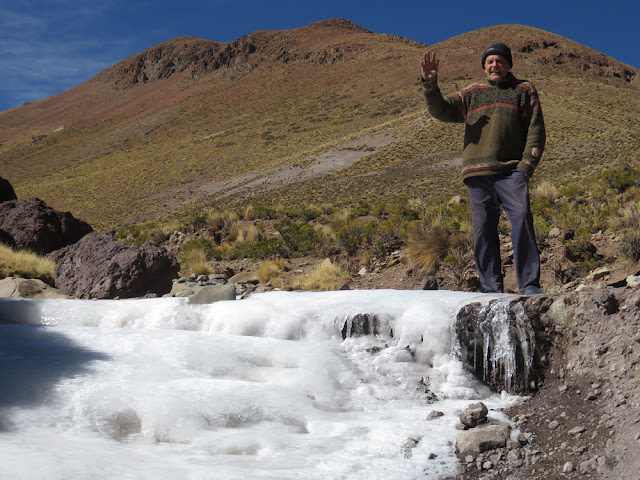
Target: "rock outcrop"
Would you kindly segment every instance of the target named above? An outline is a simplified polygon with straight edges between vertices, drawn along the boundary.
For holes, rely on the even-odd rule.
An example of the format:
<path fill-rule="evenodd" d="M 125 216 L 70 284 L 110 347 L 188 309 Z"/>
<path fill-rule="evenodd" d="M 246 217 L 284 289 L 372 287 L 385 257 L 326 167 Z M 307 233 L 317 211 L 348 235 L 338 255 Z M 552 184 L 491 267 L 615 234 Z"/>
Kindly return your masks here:
<path fill-rule="evenodd" d="M 0 178 L 0 203 L 12 200 L 17 200 L 17 197 L 13 188 L 9 181 L 1 177 Z"/>
<path fill-rule="evenodd" d="M 549 347 L 542 335 L 544 328 L 540 328 L 538 315 L 535 320 L 528 316 L 528 312 L 540 310 L 546 313 L 552 302 L 550 298 L 542 296 L 525 299 L 521 297 L 511 300 L 496 300 L 486 305 L 474 303 L 465 306 L 458 313 L 455 327 L 461 360 L 475 376 L 486 383 L 495 391 L 505 391 L 518 394 L 524 394 L 536 391 L 544 379 L 544 349 Z M 531 302 L 536 302 L 534 308 L 530 308 Z"/>
<path fill-rule="evenodd" d="M 85 236 L 78 242 L 53 253 L 50 257 L 56 262 L 55 275 L 56 287 L 66 294 L 78 298 L 109 299 L 164 295 L 171 290 L 172 280 L 178 275 L 179 265 L 175 257 L 164 248 L 156 247 L 146 243 L 138 247 L 131 247 L 114 239 L 114 230 L 102 232 L 94 232 Z"/>
<path fill-rule="evenodd" d="M 89 224 L 76 218 L 69 212 L 59 212 L 48 206 L 42 200 L 36 198 L 27 200 L 11 200 L 0 203 L 0 241 L 16 248 L 27 249 L 40 254 L 46 254 L 75 243 L 93 230 Z"/>

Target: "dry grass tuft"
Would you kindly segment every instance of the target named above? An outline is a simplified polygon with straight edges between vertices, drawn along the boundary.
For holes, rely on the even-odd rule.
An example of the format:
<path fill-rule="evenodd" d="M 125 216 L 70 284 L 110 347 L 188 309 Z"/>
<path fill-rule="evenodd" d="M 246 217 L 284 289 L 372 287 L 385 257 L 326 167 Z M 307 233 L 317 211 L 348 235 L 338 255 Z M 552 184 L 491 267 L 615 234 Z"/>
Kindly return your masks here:
<path fill-rule="evenodd" d="M 234 212 L 226 210 L 221 212 L 217 211 L 211 211 L 207 213 L 206 218 L 206 224 L 208 229 L 214 232 L 224 228 L 230 229 L 231 228 L 238 223 L 238 215 Z"/>
<path fill-rule="evenodd" d="M 348 272 L 340 266 L 333 263 L 327 258 L 317 267 L 309 273 L 295 278 L 292 285 L 294 288 L 298 288 L 309 291 L 330 291 L 337 290 L 343 286 L 348 280 Z"/>
<path fill-rule="evenodd" d="M 213 273 L 213 269 L 207 257 L 207 254 L 201 249 L 193 249 L 182 255 L 182 262 L 181 266 L 183 275 L 187 275 L 192 273 L 196 275 L 207 275 Z"/>
<path fill-rule="evenodd" d="M 615 230 L 619 230 L 629 228 L 637 228 L 640 224 L 640 200 L 635 202 L 632 202 L 619 209 L 619 216 L 610 219 L 610 225 Z"/>
<path fill-rule="evenodd" d="M 260 240 L 264 238 L 263 233 L 255 225 L 241 226 L 235 225 L 237 226 L 232 227 L 228 236 L 227 239 L 230 242 L 236 242 L 240 243 L 245 242 L 251 242 Z"/>
<path fill-rule="evenodd" d="M 249 221 L 255 220 L 256 218 L 256 214 L 254 206 L 250 204 L 246 208 L 243 215 L 243 219 Z"/>
<path fill-rule="evenodd" d="M 440 225 L 435 225 L 429 228 L 422 226 L 415 226 L 408 231 L 407 248 L 407 255 L 409 260 L 412 265 L 428 273 L 433 273 L 436 269 L 440 262 L 447 254 L 449 250 L 449 236 L 445 228 Z"/>
<path fill-rule="evenodd" d="M 266 260 L 262 262 L 257 273 L 258 279 L 262 284 L 266 284 L 270 283 L 274 286 L 281 286 L 282 282 L 280 275 L 283 272 L 289 270 L 289 263 L 282 259 L 277 259 L 273 260 Z"/>
<path fill-rule="evenodd" d="M 339 211 L 333 214 L 330 220 L 329 224 L 332 230 L 335 232 L 347 226 L 352 216 L 352 211 L 348 208 L 344 208 Z"/>
<path fill-rule="evenodd" d="M 49 259 L 28 251 L 17 251 L 5 245 L 0 244 L 0 279 L 11 276 L 25 278 L 32 278 L 39 279 L 50 285 L 54 285 L 54 277 L 55 263 Z"/>
<path fill-rule="evenodd" d="M 550 182 L 545 180 L 539 183 L 533 190 L 533 197 L 537 200 L 541 201 L 545 201 L 549 203 L 553 203 L 560 197 L 559 190 Z"/>

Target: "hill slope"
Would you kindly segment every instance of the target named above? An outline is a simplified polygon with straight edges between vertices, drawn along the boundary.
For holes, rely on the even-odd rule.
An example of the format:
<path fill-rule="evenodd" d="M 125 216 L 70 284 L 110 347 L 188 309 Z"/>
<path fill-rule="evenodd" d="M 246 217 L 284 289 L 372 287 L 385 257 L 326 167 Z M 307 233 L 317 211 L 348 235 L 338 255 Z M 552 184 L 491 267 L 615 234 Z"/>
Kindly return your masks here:
<path fill-rule="evenodd" d="M 56 208 L 66 210 L 100 228 L 142 221 L 207 205 L 221 206 L 254 202 L 289 204 L 389 200 L 399 196 L 441 198 L 463 192 L 456 170 L 461 152 L 461 127 L 436 123 L 427 116 L 417 79 L 419 59 L 426 46 L 403 38 L 372 33 L 345 20 L 328 20 L 291 31 L 258 31 L 228 44 L 188 37 L 171 40 L 126 59 L 65 93 L 0 113 L 0 174 L 12 182 L 20 198 L 38 196 Z M 575 175 L 588 175 L 617 159 L 637 161 L 640 145 L 638 129 L 640 76 L 637 70 L 565 38 L 529 26 L 506 25 L 473 31 L 429 47 L 440 55 L 443 91 L 451 91 L 483 77 L 478 58 L 487 45 L 504 40 L 514 51 L 514 74 L 532 80 L 541 92 L 549 139 L 547 152 L 536 178 L 571 183 Z"/>

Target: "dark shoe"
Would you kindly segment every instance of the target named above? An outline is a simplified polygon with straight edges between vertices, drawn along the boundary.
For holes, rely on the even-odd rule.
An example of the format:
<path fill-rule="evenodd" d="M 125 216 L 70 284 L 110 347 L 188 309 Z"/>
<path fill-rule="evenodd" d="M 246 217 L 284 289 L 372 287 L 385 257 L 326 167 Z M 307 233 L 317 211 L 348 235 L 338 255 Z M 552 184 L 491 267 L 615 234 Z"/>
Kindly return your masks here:
<path fill-rule="evenodd" d="M 527 286 L 529 287 L 525 287 L 525 288 L 522 292 L 523 295 L 538 295 L 546 293 L 542 291 L 539 287 L 533 286 Z"/>

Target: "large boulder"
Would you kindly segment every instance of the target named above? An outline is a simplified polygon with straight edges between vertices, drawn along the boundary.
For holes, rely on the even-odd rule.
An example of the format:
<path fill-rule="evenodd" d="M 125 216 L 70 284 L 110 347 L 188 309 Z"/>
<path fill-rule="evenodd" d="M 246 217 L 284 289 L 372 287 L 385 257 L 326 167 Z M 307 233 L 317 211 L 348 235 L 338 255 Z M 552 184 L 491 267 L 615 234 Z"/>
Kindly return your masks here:
<path fill-rule="evenodd" d="M 13 188 L 9 181 L 1 177 L 0 178 L 0 203 L 12 200 L 17 200 L 17 197 Z"/>
<path fill-rule="evenodd" d="M 40 254 L 46 254 L 74 243 L 93 230 L 89 224 L 75 218 L 70 212 L 60 212 L 51 208 L 42 200 L 36 198 L 27 200 L 11 200 L 0 203 L 0 241 L 14 247 L 27 249 Z"/>
<path fill-rule="evenodd" d="M 456 444 L 456 453 L 460 459 L 465 460 L 467 456 L 471 455 L 475 459 L 480 453 L 499 448 L 504 448 L 510 437 L 511 427 L 508 425 L 489 425 L 489 426 L 471 429 L 461 434 L 458 438 Z"/>
<path fill-rule="evenodd" d="M 78 242 L 49 255 L 56 262 L 55 275 L 56 287 L 64 293 L 79 298 L 107 299 L 140 297 L 151 295 L 163 295 L 171 290 L 172 280 L 178 275 L 179 265 L 175 257 L 165 249 L 146 243 L 138 247 L 132 247 L 114 239 L 114 230 L 102 232 L 94 232 L 87 235 Z"/>
<path fill-rule="evenodd" d="M 35 299 L 52 299 L 71 298 L 58 290 L 48 285 L 41 280 L 37 279 L 31 279 L 8 277 L 0 280 L 0 298 L 12 298 Z"/>

